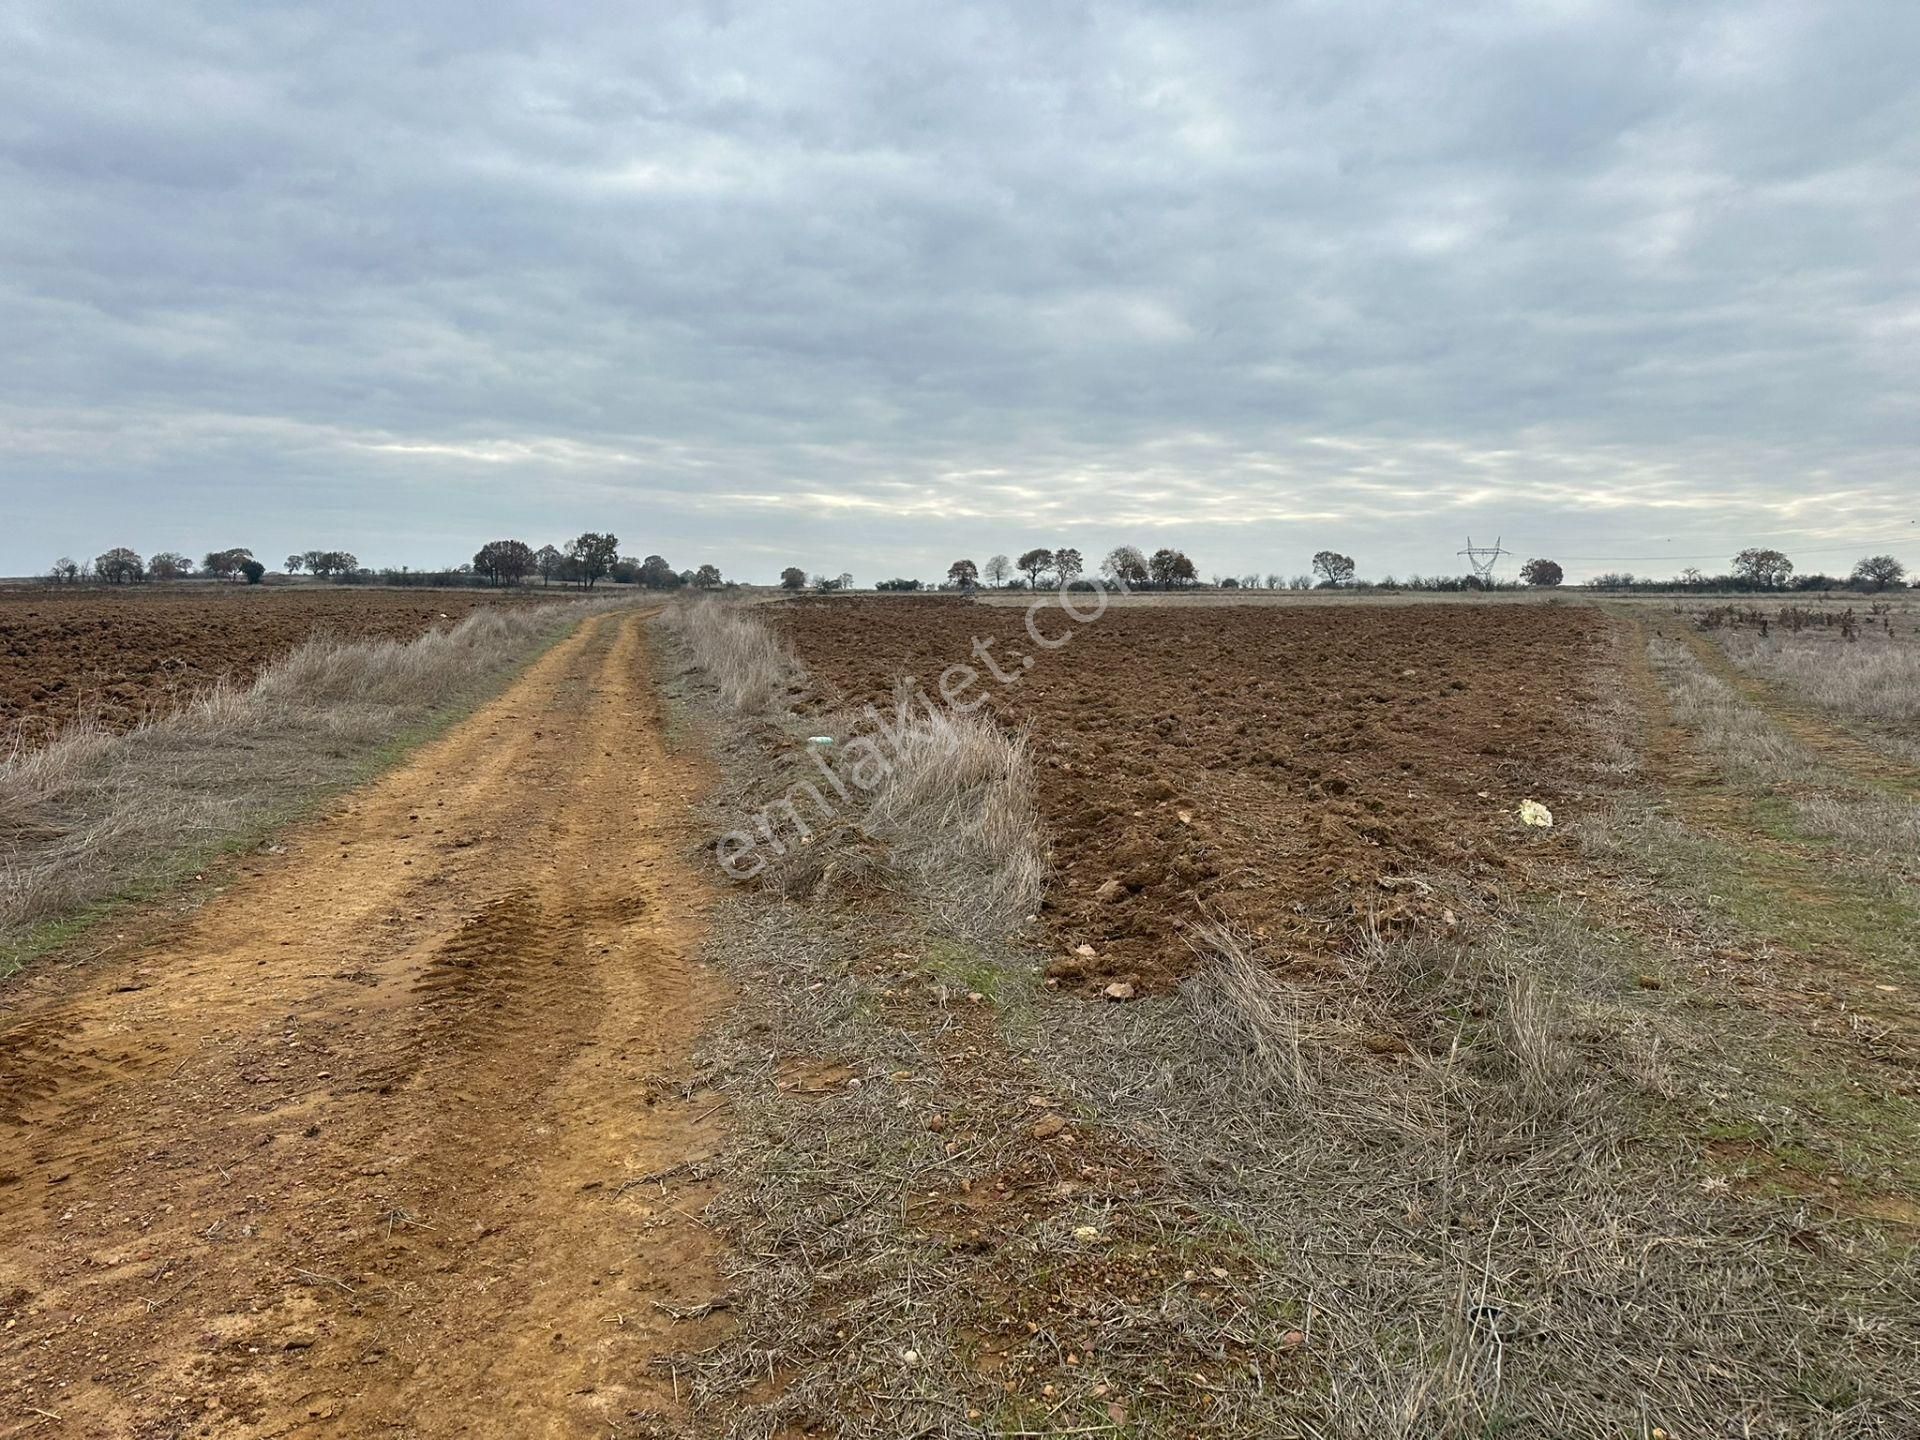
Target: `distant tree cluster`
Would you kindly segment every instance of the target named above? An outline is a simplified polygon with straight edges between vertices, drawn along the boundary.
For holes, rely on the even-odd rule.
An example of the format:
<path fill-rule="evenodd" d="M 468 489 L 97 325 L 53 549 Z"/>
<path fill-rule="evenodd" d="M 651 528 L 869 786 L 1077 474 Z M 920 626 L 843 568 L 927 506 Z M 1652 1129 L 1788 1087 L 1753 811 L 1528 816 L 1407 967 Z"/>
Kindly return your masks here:
<path fill-rule="evenodd" d="M 619 539 L 608 532 L 585 532 L 562 547 L 549 544 L 536 549 L 520 539 L 493 540 L 481 546 L 469 563 L 440 569 L 387 568 L 376 572 L 363 567 L 352 551 L 313 549 L 285 556 L 285 573 L 350 584 L 375 583 L 403 586 L 518 586 L 537 574 L 544 585 L 558 582 L 590 589 L 605 580 L 666 590 L 686 585 L 712 590 L 726 584 L 718 567 L 709 563 L 678 573 L 658 554 L 641 560 L 619 555 Z M 54 583 L 75 584 L 90 580 L 114 586 L 198 578 L 259 584 L 266 578 L 266 569 L 245 546 L 209 551 L 197 567 L 184 553 L 163 550 L 149 561 L 128 547 L 115 547 L 83 564 L 63 555 L 46 573 Z"/>
<path fill-rule="evenodd" d="M 662 591 L 684 588 L 715 590 L 728 584 L 713 563 L 678 571 L 657 553 L 640 559 L 619 554 L 619 538 L 607 532 L 585 532 L 563 545 L 533 546 L 514 538 L 482 544 L 468 564 L 440 570 L 365 569 L 351 551 L 314 549 L 286 556 L 286 573 L 345 583 L 381 583 L 394 585 L 515 587 L 537 575 L 544 587 L 559 583 L 591 589 L 604 581 Z M 1734 556 L 1728 573 L 1712 577 L 1693 567 L 1668 581 L 1612 571 L 1594 576 L 1587 586 L 1600 590 L 1879 591 L 1905 587 L 1908 569 L 1891 554 L 1862 557 L 1846 578 L 1797 572 L 1791 559 L 1777 549 L 1750 546 Z M 267 569 L 244 546 L 208 551 L 197 567 L 181 552 L 164 550 L 147 559 L 128 547 L 113 547 L 85 563 L 63 556 L 46 571 L 50 582 L 131 585 L 191 578 L 261 584 Z M 968 557 L 951 562 L 940 585 L 902 577 L 879 582 L 881 590 L 1086 587 L 1084 558 L 1076 547 L 1032 547 L 1015 558 L 995 553 L 981 566 Z M 1325 548 L 1311 556 L 1311 573 L 1286 577 L 1277 572 L 1211 577 L 1215 589 L 1363 589 L 1373 591 L 1461 591 L 1488 588 L 1477 576 L 1420 576 L 1360 580 L 1353 556 Z M 1126 589 L 1180 590 L 1201 584 L 1195 564 L 1183 551 L 1167 546 L 1148 554 L 1136 546 L 1120 545 L 1106 553 L 1098 570 L 1108 583 Z M 854 589 L 854 578 L 788 566 L 780 572 L 779 585 L 787 591 L 839 592 Z M 1550 558 L 1534 557 L 1521 566 L 1520 583 L 1548 590 L 1565 583 L 1564 567 Z M 1514 589 L 1514 582 L 1495 582 L 1493 588 Z"/>
<path fill-rule="evenodd" d="M 1037 547 L 1026 550 L 1015 560 L 1004 554 L 991 555 L 982 568 L 969 558 L 956 560 L 947 569 L 947 587 L 970 591 L 984 582 L 991 587 L 1038 589 L 1046 587 L 1068 588 L 1081 584 L 1086 565 L 1081 551 L 1069 545 L 1055 548 Z M 1196 569 L 1183 551 L 1162 548 L 1150 558 L 1134 547 L 1124 546 L 1112 550 L 1101 564 L 1101 571 L 1110 583 L 1127 588 L 1176 588 L 1199 583 Z"/>
<path fill-rule="evenodd" d="M 289 573 L 298 574 L 303 569 L 317 578 L 347 578 L 360 570 L 358 558 L 349 551 L 325 551 L 316 549 L 287 557 L 286 566 Z"/>
<path fill-rule="evenodd" d="M 1798 571 L 1790 558 L 1775 548 L 1745 548 L 1735 556 L 1727 573 L 1709 576 L 1696 567 L 1689 567 L 1670 580 L 1637 575 L 1630 572 L 1609 572 L 1593 576 L 1588 587 L 1601 590 L 1662 592 L 1673 590 L 1728 592 L 1817 592 L 1847 590 L 1859 592 L 1877 592 L 1906 586 L 1908 569 L 1892 555 L 1863 556 L 1846 577 Z"/>
<path fill-rule="evenodd" d="M 476 574 L 483 576 L 490 585 L 517 585 L 535 570 L 534 550 L 524 541 L 510 539 L 488 542 L 475 553 L 472 564 Z"/>

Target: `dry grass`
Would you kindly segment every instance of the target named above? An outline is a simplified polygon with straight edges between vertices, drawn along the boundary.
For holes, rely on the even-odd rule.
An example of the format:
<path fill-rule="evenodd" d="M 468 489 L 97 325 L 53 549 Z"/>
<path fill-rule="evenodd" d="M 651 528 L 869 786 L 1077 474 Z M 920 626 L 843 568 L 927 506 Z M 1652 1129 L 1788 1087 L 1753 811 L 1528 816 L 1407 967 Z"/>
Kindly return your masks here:
<path fill-rule="evenodd" d="M 122 735 L 78 729 L 39 749 L 15 751 L 0 761 L 0 973 L 30 953 L 42 928 L 141 888 L 165 882 L 220 847 L 248 839 L 325 791 L 356 780 L 403 739 L 550 643 L 588 611 L 586 603 L 488 608 L 410 642 L 313 639 L 270 664 L 248 686 L 215 685 L 179 710 Z"/>
<path fill-rule="evenodd" d="M 1283 984 L 1246 938 L 1215 929 L 1197 939 L 1212 956 L 1173 1005 L 1066 1011 L 1039 1027 L 1047 1068 L 1074 1076 L 1074 1092 L 1125 1139 L 1163 1157 L 1179 1181 L 1170 1208 L 1197 1208 L 1216 1222 L 1191 1233 L 1193 1264 L 1233 1275 L 1234 1306 L 1185 1318 L 1212 1331 L 1186 1341 L 1253 1372 L 1219 1382 L 1213 1433 L 1373 1437 L 1612 1436 L 1647 1433 L 1894 1437 L 1920 1424 L 1920 1411 L 1902 1378 L 1903 1351 L 1918 1338 L 1904 1300 L 1917 1279 L 1911 1258 L 1870 1226 L 1848 1224 L 1801 1201 L 1735 1193 L 1684 1145 L 1660 1140 L 1675 1121 L 1666 1097 L 1713 1074 L 1715 1044 L 1704 1016 L 1683 1024 L 1636 992 L 1580 916 L 1561 913 L 1491 931 L 1479 945 L 1362 944 L 1340 986 Z M 1385 1033 L 1408 1046 L 1383 1063 L 1368 1040 Z"/>
<path fill-rule="evenodd" d="M 1648 656 L 1673 706 L 1675 718 L 1734 781 L 1756 792 L 1781 796 L 1791 803 L 1798 829 L 1806 836 L 1833 841 L 1848 850 L 1857 862 L 1883 872 L 1897 885 L 1914 879 L 1916 847 L 1920 845 L 1920 806 L 1895 794 L 1857 782 L 1818 761 L 1786 731 L 1724 681 L 1709 672 L 1684 644 L 1653 635 L 1648 642 Z M 1824 641 L 1820 648 L 1841 654 L 1835 664 L 1860 647 Z M 1833 694 L 1848 693 L 1848 682 L 1840 682 Z"/>
<path fill-rule="evenodd" d="M 1694 735 L 1698 744 L 1736 778 L 1763 784 L 1780 783 L 1804 772 L 1810 761 L 1804 750 L 1778 726 L 1707 669 L 1684 644 L 1657 634 L 1648 638 L 1647 656 L 1669 697 L 1675 720 Z"/>
<path fill-rule="evenodd" d="M 1911 727 L 1920 720 L 1920 644 L 1908 634 L 1891 635 L 1868 627 L 1856 642 L 1841 641 L 1830 630 L 1778 633 L 1766 638 L 1749 629 L 1726 630 L 1716 637 L 1735 666 L 1776 683 L 1840 718 L 1879 727 Z M 1904 749 L 1909 758 L 1920 759 L 1920 746 L 1909 732 Z"/>
<path fill-rule="evenodd" d="M 807 820 L 805 844 L 788 844 L 763 875 L 786 895 L 815 894 L 829 881 L 883 873 L 929 908 L 948 931 L 967 936 L 1005 936 L 1038 903 L 1047 873 L 1048 855 L 1027 739 L 982 717 L 931 705 L 903 686 L 885 728 L 851 716 L 797 718 L 788 713 L 803 696 L 804 669 L 785 641 L 747 611 L 709 601 L 670 610 L 666 623 L 732 715 L 767 724 L 780 742 L 818 731 L 837 742 L 823 753 L 846 772 L 844 799 L 797 753 L 788 767 L 763 774 L 730 797 L 744 830 L 753 831 L 756 819 L 795 840 L 792 815 Z M 869 765 L 856 768 L 842 759 L 863 743 Z M 877 782 L 861 790 L 858 778 L 869 768 L 880 772 Z"/>
<path fill-rule="evenodd" d="M 873 795 L 863 823 L 866 832 L 887 845 L 894 859 L 951 929 L 967 935 L 1006 935 L 1038 904 L 1048 869 L 1044 828 L 1035 803 L 1035 783 L 1027 739 L 980 717 L 939 710 L 924 713 L 900 731 L 893 763 Z"/>
<path fill-rule="evenodd" d="M 803 665 L 785 640 L 741 605 L 710 598 L 683 600 L 669 607 L 662 620 L 679 636 L 719 691 L 728 708 L 747 714 L 783 713 L 793 695 L 807 684 Z"/>
<path fill-rule="evenodd" d="M 1593 1440 L 1652 1432 L 1893 1440 L 1920 1423 L 1904 1370 L 1915 1342 L 1913 1261 L 1878 1228 L 1839 1219 L 1826 1205 L 1732 1188 L 1672 1128 L 1673 1098 L 1729 1088 L 1713 1038 L 1634 988 L 1575 914 L 1497 932 L 1482 946 L 1362 943 L 1341 986 L 1284 984 L 1249 938 L 1216 928 L 1194 938 L 1208 959 L 1177 997 L 1112 1007 L 1042 993 L 1002 997 L 1006 1050 L 959 1044 L 951 1008 L 966 1001 L 920 967 L 924 942 L 904 915 L 751 903 L 722 918 L 713 950 L 743 996 L 702 1077 L 734 1100 L 725 1191 L 703 1217 L 730 1237 L 737 1337 L 672 1364 L 697 1401 L 698 1433 L 749 1438 L 812 1429 L 847 1439 L 1106 1432 L 1110 1397 L 1126 1404 L 1121 1434 L 1305 1435 L 1321 1440 L 1464 1440 L 1538 1434 Z M 982 1244 L 948 1244 L 921 1216 L 1014 1172 L 1030 1187 L 1018 1210 L 994 1215 Z M 798 1098 L 775 1085 L 782 1057 L 831 1057 L 861 1083 Z M 1087 1139 L 1060 1152 L 1026 1139 L 1030 1092 L 1060 1097 Z M 967 1336 L 1006 1330 L 1023 1341 L 990 1378 Z M 1089 1183 L 1081 1164 L 1125 1153 L 1132 1183 Z M 927 1115 L 965 1116 L 946 1146 Z M 1366 1043 L 1385 1032 L 1409 1047 L 1385 1058 Z M 975 961 L 1013 987 L 1019 973 L 982 956 Z"/>

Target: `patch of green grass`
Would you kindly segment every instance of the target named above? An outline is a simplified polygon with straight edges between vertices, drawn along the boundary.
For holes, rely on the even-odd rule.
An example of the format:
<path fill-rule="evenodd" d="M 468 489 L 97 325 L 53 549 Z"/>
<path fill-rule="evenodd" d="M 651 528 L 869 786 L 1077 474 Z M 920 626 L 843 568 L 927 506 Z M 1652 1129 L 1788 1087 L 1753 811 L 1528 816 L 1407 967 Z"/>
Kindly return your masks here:
<path fill-rule="evenodd" d="M 996 1009 L 1006 1042 L 1018 1051 L 1037 1025 L 1035 1010 L 1036 974 L 1028 964 L 997 958 L 974 944 L 942 934 L 929 934 L 921 940 L 921 950 L 927 971 L 961 991 L 979 994 Z"/>
<path fill-rule="evenodd" d="M 923 959 L 929 971 L 957 988 L 973 993 L 979 993 L 996 1005 L 1004 1004 L 1008 997 L 1012 977 L 1008 969 L 981 953 L 978 948 L 963 941 L 941 936 L 930 936 L 924 941 Z"/>
<path fill-rule="evenodd" d="M 1890 978 L 1909 982 L 1920 976 L 1920 914 L 1911 903 L 1798 847 L 1776 843 L 1744 845 L 1723 836 L 1691 829 L 1665 817 L 1648 816 L 1648 822 L 1632 826 L 1631 851 L 1661 885 L 1743 935 L 1815 958 L 1829 957 L 1851 964 L 1863 962 Z"/>
<path fill-rule="evenodd" d="M 1897 1093 L 1877 1066 L 1854 1059 L 1842 1040 L 1823 1041 L 1763 1011 L 1725 1005 L 1725 994 L 1661 972 L 1673 969 L 1671 956 L 1632 931 L 1595 924 L 1595 917 L 1556 901 L 1527 910 L 1528 924 L 1570 931 L 1562 944 L 1578 944 L 1586 959 L 1588 983 L 1611 989 L 1601 1003 L 1627 1017 L 1637 1014 L 1695 1036 L 1691 1053 L 1668 1058 L 1687 1072 L 1687 1082 L 1675 1103 L 1648 1104 L 1642 1110 L 1647 1136 L 1692 1149 L 1713 1141 L 1753 1146 L 1769 1155 L 1771 1163 L 1814 1178 L 1836 1177 L 1845 1191 L 1862 1194 L 1920 1189 L 1920 1099 Z M 1738 886 L 1741 852 L 1713 836 L 1664 834 L 1674 875 L 1698 884 L 1706 895 L 1741 904 L 1712 906 L 1712 926 L 1737 935 L 1754 933 L 1756 922 L 1768 922 L 1768 940 L 1788 945 L 1794 906 L 1751 879 Z M 1863 919 L 1835 906 L 1832 927 L 1818 932 L 1830 944 L 1888 944 L 1888 961 L 1898 956 L 1885 935 L 1861 936 L 1875 914 L 1884 914 L 1884 897 L 1867 896 L 1883 906 Z M 1638 976 L 1663 975 L 1660 990 L 1642 990 Z"/>

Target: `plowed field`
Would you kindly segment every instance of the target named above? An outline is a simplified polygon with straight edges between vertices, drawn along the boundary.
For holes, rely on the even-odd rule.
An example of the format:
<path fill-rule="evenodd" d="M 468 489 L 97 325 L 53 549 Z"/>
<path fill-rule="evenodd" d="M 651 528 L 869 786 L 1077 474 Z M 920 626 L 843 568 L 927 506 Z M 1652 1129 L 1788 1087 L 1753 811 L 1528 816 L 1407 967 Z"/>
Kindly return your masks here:
<path fill-rule="evenodd" d="M 274 657 L 319 632 L 351 639 L 406 639 L 500 599 L 486 592 L 377 590 L 336 587 L 151 586 L 116 591 L 27 589 L 0 592 L 0 738 L 22 731 L 29 742 L 43 740 L 79 718 L 122 730 L 172 706 L 226 674 L 243 682 Z"/>
<path fill-rule="evenodd" d="M 1055 878 L 1045 905 L 1063 982 L 1124 978 L 1153 985 L 1185 967 L 1184 926 L 1208 915 L 1245 927 L 1303 965 L 1322 964 L 1365 922 L 1388 929 L 1457 923 L 1462 909 L 1562 842 L 1517 820 L 1523 798 L 1578 809 L 1589 737 L 1580 720 L 1583 676 L 1591 676 L 1606 619 L 1586 607 L 1494 605 L 1181 610 L 1117 604 L 1085 625 L 1048 610 L 1036 626 L 1042 640 L 1071 637 L 1053 650 L 1036 643 L 1020 610 L 956 602 L 845 601 L 781 605 L 777 616 L 825 693 L 824 705 L 884 703 L 901 674 L 936 693 L 943 669 L 965 661 L 983 674 L 976 691 L 1002 722 L 1031 730 L 1044 818 L 1054 842 Z M 995 680 L 976 642 L 1007 680 Z"/>

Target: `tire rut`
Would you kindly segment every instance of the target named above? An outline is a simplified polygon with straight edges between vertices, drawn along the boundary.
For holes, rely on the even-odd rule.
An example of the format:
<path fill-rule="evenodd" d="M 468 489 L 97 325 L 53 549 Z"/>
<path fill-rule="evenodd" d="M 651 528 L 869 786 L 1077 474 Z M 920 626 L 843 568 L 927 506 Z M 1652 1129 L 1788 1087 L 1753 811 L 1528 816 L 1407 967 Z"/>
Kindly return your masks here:
<path fill-rule="evenodd" d="M 1729 687 L 1816 758 L 1855 783 L 1909 799 L 1920 798 L 1920 769 L 1902 762 L 1845 729 L 1773 683 L 1740 670 L 1719 646 L 1687 626 L 1668 633 L 1683 643 L 1708 672 Z"/>
<path fill-rule="evenodd" d="M 685 868 L 687 809 L 704 778 L 660 741 L 642 616 L 589 620 L 502 696 L 387 777 L 288 837 L 285 850 L 155 942 L 19 986 L 0 1037 L 0 1307 L 0 1436 L 61 1414 L 66 1434 L 598 1436 L 638 1415 L 669 1425 L 676 1400 L 649 1369 L 653 1355 L 725 1331 L 725 1315 L 677 1328 L 651 1302 L 686 1309 L 718 1287 L 716 1241 L 691 1218 L 709 1193 L 700 1181 L 628 1195 L 622 1178 L 665 1171 L 717 1147 L 720 1121 L 692 1075 L 692 1044 L 720 1003 L 718 984 L 693 962 L 708 881 Z"/>

